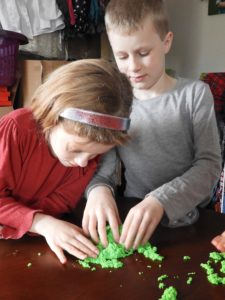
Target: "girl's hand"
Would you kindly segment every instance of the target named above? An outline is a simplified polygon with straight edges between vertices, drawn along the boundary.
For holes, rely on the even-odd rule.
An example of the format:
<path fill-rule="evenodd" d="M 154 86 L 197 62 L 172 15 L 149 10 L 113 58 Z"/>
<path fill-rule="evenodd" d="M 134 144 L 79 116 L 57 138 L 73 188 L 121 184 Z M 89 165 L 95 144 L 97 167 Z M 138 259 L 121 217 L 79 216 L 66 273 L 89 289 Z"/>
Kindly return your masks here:
<path fill-rule="evenodd" d="M 67 251 L 70 254 L 80 259 L 86 258 L 87 256 L 96 257 L 98 253 L 98 249 L 89 239 L 84 236 L 82 229 L 75 225 L 71 223 L 57 219 L 53 217 L 39 213 L 36 213 L 30 231 L 37 233 L 45 237 L 48 244 L 51 249 L 57 256 L 61 263 L 66 263 L 66 258 L 63 250 Z"/>
<path fill-rule="evenodd" d="M 211 242 L 217 249 L 218 250 L 222 252 L 225 252 L 225 231 L 220 235 L 216 236 Z"/>
<path fill-rule="evenodd" d="M 160 202 L 155 198 L 151 196 L 147 197 L 138 204 L 131 209 L 130 210 L 125 220 L 119 242 L 124 245 L 127 249 L 132 248 L 136 249 L 139 245 L 143 245 L 147 242 L 157 226 L 163 216 L 164 210 Z"/>
<path fill-rule="evenodd" d="M 106 230 L 106 224 L 109 224 L 113 234 L 115 241 L 119 242 L 119 224 L 121 223 L 117 207 L 111 191 L 108 187 L 104 186 L 98 186 L 91 190 L 88 198 L 83 217 L 82 225 L 84 232 L 88 235 L 97 243 L 99 242 L 99 236 L 104 248 L 108 245 Z"/>

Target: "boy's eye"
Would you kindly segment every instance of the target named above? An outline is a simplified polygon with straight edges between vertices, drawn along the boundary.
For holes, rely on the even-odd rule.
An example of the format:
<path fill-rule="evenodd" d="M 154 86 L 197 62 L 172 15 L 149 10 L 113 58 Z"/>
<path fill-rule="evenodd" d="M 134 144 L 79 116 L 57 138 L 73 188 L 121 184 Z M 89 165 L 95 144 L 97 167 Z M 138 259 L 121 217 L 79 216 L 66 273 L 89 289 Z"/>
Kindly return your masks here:
<path fill-rule="evenodd" d="M 127 56 L 117 56 L 118 59 L 123 60 L 127 58 Z"/>
<path fill-rule="evenodd" d="M 139 52 L 139 55 L 145 57 L 143 56 L 147 56 L 149 53 L 149 51 L 145 51 L 143 52 Z"/>

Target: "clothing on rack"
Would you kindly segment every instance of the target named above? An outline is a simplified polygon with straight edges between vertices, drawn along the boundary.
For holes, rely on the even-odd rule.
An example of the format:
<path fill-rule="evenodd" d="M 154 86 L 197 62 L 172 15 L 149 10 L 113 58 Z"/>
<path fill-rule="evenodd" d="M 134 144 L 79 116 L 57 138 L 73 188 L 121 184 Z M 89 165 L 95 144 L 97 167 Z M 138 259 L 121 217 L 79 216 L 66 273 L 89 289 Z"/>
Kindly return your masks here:
<path fill-rule="evenodd" d="M 56 0 L 22 0 L 18 1 L 14 0 L 0 0 L 0 22 L 3 29 L 21 33 L 25 35 L 29 39 L 33 39 L 33 37 L 46 33 L 54 32 L 63 29 L 65 26 L 63 16 L 57 5 Z"/>

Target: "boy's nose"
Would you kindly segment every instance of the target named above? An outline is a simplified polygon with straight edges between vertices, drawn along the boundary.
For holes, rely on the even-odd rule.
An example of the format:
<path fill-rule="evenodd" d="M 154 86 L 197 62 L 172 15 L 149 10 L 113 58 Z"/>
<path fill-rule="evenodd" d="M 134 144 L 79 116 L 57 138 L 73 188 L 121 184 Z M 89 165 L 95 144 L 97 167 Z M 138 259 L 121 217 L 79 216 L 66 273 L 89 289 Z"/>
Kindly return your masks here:
<path fill-rule="evenodd" d="M 134 58 L 130 58 L 129 63 L 129 67 L 130 71 L 135 72 L 139 71 L 140 69 L 140 64 L 138 60 L 139 59 Z"/>

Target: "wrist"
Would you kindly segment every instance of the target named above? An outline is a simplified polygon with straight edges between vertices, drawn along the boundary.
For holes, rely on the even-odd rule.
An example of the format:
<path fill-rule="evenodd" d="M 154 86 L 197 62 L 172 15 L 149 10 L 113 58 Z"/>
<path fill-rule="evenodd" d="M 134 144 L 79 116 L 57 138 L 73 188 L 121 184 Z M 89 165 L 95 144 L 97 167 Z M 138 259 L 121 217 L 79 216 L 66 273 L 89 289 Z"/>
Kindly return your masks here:
<path fill-rule="evenodd" d="M 107 196 L 114 197 L 114 191 L 112 187 L 108 185 L 97 185 L 93 186 L 88 192 L 87 195 L 87 199 L 98 196 L 99 194 Z"/>
<path fill-rule="evenodd" d="M 36 233 L 41 235 L 44 236 L 44 232 L 46 231 L 46 228 L 52 219 L 55 219 L 51 216 L 40 213 L 36 213 L 34 216 L 33 221 L 31 227 L 29 231 L 33 233 Z"/>

